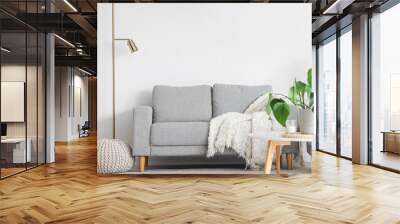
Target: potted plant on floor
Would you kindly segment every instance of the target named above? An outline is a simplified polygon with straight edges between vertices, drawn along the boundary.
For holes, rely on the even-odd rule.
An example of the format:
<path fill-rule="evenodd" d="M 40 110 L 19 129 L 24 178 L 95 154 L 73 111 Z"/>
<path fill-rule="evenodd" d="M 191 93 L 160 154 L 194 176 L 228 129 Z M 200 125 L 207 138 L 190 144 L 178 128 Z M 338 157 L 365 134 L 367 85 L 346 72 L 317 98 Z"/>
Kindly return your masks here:
<path fill-rule="evenodd" d="M 298 81 L 295 79 L 293 84 L 290 88 L 287 96 L 282 94 L 270 93 L 268 103 L 267 101 L 266 110 L 267 114 L 269 115 L 273 114 L 278 123 L 284 127 L 286 127 L 286 122 L 289 116 L 290 112 L 290 105 L 294 105 L 297 109 L 298 113 L 299 125 L 301 133 L 308 134 L 314 134 L 314 93 L 312 87 L 312 69 L 310 68 L 307 73 L 307 82 Z"/>

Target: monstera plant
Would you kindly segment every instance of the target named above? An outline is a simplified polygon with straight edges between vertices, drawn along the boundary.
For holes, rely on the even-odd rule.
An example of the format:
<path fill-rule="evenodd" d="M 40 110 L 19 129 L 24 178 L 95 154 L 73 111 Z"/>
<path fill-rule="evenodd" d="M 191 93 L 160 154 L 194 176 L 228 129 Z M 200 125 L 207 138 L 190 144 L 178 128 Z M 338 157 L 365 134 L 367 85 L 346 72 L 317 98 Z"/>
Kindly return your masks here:
<path fill-rule="evenodd" d="M 313 117 L 314 107 L 314 93 L 312 87 L 312 69 L 310 68 L 307 73 L 307 81 L 305 82 L 294 80 L 293 85 L 289 88 L 288 95 L 281 94 L 275 93 L 270 93 L 268 102 L 266 106 L 266 111 L 269 115 L 273 114 L 278 123 L 284 127 L 286 127 L 286 122 L 290 114 L 291 110 L 291 105 L 293 105 L 298 109 L 300 129 L 303 133 L 309 133 L 313 132 L 313 123 L 314 115 Z"/>

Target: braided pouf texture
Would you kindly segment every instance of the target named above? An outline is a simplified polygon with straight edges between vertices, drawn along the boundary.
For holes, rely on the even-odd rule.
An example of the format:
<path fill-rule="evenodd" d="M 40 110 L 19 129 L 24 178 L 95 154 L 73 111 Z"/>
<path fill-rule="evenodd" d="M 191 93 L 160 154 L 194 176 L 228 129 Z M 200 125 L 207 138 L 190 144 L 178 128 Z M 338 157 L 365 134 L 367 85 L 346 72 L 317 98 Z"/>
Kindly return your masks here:
<path fill-rule="evenodd" d="M 132 156 L 130 147 L 125 143 L 121 140 L 117 139 L 100 139 L 97 144 L 97 173 L 103 174 L 118 173 L 129 171 L 133 166 L 134 161 Z"/>

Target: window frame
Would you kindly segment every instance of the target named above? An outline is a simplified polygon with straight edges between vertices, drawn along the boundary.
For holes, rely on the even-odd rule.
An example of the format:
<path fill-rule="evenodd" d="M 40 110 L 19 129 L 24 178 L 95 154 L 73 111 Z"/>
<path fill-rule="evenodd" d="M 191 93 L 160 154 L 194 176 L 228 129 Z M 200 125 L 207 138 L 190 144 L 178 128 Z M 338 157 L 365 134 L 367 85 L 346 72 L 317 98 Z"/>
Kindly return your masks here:
<path fill-rule="evenodd" d="M 336 31 L 337 32 L 323 40 L 319 42 L 316 46 L 316 90 L 317 94 L 316 107 L 316 151 L 322 152 L 327 154 L 346 159 L 347 160 L 352 160 L 352 158 L 342 155 L 341 150 L 341 116 L 340 118 L 341 112 L 341 80 L 341 66 L 340 59 L 341 61 L 340 48 L 340 42 L 341 36 L 347 33 L 352 31 L 352 22 L 341 29 Z M 320 148 L 319 139 L 319 121 L 320 123 L 319 105 L 320 101 L 318 96 L 319 96 L 320 69 L 319 60 L 319 48 L 321 44 L 325 44 L 331 41 L 336 41 L 336 153 L 329 152 L 325 150 Z"/>
<path fill-rule="evenodd" d="M 367 74 L 368 84 L 367 88 L 368 88 L 367 104 L 368 109 L 367 113 L 368 121 L 367 127 L 368 137 L 368 146 L 367 159 L 368 165 L 378 168 L 396 173 L 400 173 L 400 170 L 384 166 L 373 162 L 373 138 L 372 121 L 373 117 L 372 110 L 372 95 L 373 91 L 372 84 L 372 59 L 373 55 L 372 46 L 372 32 L 373 30 L 372 25 L 372 21 L 374 14 L 378 14 L 383 13 L 391 8 L 400 4 L 400 0 L 388 0 L 388 1 L 376 8 L 372 10 L 368 11 L 368 29 L 367 33 L 368 45 L 367 63 L 368 65 Z"/>

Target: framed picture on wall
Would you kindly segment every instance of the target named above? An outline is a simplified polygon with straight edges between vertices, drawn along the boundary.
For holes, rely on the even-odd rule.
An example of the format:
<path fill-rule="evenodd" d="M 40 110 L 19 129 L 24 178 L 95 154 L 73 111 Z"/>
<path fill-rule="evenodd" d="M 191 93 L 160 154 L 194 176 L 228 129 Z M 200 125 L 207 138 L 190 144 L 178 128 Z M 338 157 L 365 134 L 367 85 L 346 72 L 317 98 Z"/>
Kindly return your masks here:
<path fill-rule="evenodd" d="M 25 82 L 1 82 L 1 122 L 25 122 L 24 116 L 25 112 Z"/>

